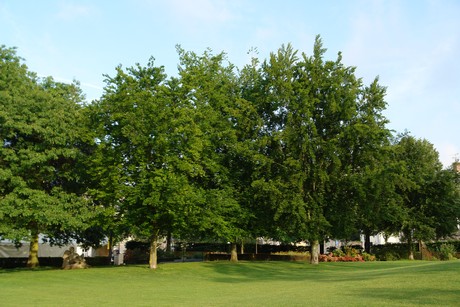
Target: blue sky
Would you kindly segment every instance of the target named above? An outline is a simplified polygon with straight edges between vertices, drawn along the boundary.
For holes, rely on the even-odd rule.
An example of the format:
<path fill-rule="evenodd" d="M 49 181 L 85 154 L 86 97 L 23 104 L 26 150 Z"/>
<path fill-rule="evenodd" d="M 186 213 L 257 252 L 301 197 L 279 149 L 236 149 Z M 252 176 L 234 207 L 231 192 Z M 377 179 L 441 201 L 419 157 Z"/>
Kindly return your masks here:
<path fill-rule="evenodd" d="M 315 36 L 320 34 L 327 49 L 326 59 L 336 59 L 337 52 L 342 51 L 344 65 L 357 67 L 356 74 L 368 84 L 378 75 L 382 85 L 387 86 L 387 109 L 385 114 L 390 121 L 389 127 L 400 133 L 406 130 L 418 138 L 424 138 L 434 144 L 444 165 L 450 165 L 460 154 L 460 1 L 450 0 L 335 0 L 314 1 L 306 0 L 264 1 L 254 0 L 189 0 L 125 0 L 74 1 L 66 0 L 0 0 L 0 44 L 18 48 L 18 54 L 25 59 L 29 69 L 43 76 L 51 76 L 60 81 L 79 80 L 89 100 L 100 98 L 104 84 L 103 74 L 113 75 L 116 65 L 130 66 L 136 63 L 145 64 L 151 55 L 155 57 L 157 66 L 163 65 L 169 75 L 175 74 L 178 62 L 175 46 L 179 43 L 184 49 L 200 53 L 208 47 L 216 52 L 225 51 L 230 61 L 240 67 L 249 62 L 248 49 L 256 46 L 260 58 L 265 58 L 284 43 L 291 43 L 295 49 L 310 55 Z"/>

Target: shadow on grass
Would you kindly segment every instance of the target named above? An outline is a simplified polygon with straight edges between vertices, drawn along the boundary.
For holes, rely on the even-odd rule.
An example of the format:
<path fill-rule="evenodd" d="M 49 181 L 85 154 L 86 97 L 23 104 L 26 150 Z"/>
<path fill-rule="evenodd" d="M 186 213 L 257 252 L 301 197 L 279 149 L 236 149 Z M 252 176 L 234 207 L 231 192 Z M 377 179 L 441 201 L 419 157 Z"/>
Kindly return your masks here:
<path fill-rule="evenodd" d="M 460 261 L 442 262 L 428 262 L 424 261 L 416 262 L 411 262 L 400 261 L 396 262 L 349 263 L 321 263 L 318 265 L 313 265 L 301 262 L 240 262 L 236 263 L 224 262 L 210 262 L 203 264 L 208 268 L 215 271 L 218 275 L 212 279 L 216 282 L 231 283 L 266 281 L 300 281 L 305 280 L 321 282 L 340 282 L 369 281 L 397 274 L 416 274 L 426 275 L 431 273 L 436 274 L 442 274 L 443 271 L 447 272 L 460 269 Z"/>
<path fill-rule="evenodd" d="M 345 280 L 351 277 L 340 276 L 331 271 L 330 265 L 325 264 L 321 264 L 317 266 L 306 263 L 298 262 L 240 262 L 236 263 L 224 262 L 219 262 L 215 263 L 207 263 L 206 265 L 217 273 L 217 277 L 213 278 L 214 282 L 230 283 L 270 281 L 294 281 L 311 280 L 322 281 L 341 280 Z M 348 269 L 348 266 L 341 269 L 343 271 Z"/>
<path fill-rule="evenodd" d="M 364 289 L 359 289 L 350 293 L 351 298 L 371 299 L 386 305 L 399 306 L 413 305 L 414 306 L 459 306 L 460 295 L 458 289 L 434 289 L 430 287 L 425 287 L 413 286 L 409 285 L 401 285 L 389 288 L 379 288 L 367 287 Z"/>
<path fill-rule="evenodd" d="M 20 272 L 39 272 L 56 270 L 60 270 L 59 268 L 53 267 L 49 267 L 43 266 L 45 267 L 29 268 L 24 267 L 10 268 L 0 268 L 0 274 L 4 274 Z"/>
<path fill-rule="evenodd" d="M 73 271 L 77 270 L 77 269 L 71 270 L 63 270 L 63 269 L 59 267 L 43 266 L 39 266 L 41 267 L 33 268 L 22 267 L 10 268 L 0 268 L 0 274 L 4 274 L 20 272 L 34 272 L 53 271 Z M 108 269 L 121 268 L 125 266 L 107 266 L 101 265 L 99 266 L 90 266 L 89 268 L 83 269 L 78 269 L 78 270 L 104 269 Z"/>

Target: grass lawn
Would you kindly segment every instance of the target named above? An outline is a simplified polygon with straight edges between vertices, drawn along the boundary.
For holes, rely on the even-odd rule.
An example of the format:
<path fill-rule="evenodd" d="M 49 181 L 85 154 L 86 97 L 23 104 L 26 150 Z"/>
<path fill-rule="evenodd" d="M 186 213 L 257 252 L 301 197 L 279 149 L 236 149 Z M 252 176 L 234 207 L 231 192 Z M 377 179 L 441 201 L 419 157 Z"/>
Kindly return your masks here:
<path fill-rule="evenodd" d="M 63 270 L 42 268 L 37 270 L 16 269 L 12 270 L 0 269 L 0 306 L 261 306 L 440 306 L 460 306 L 460 260 L 443 262 L 411 261 L 352 263 L 321 263 L 317 266 L 298 262 L 240 262 L 235 264 L 223 262 L 166 263 L 160 265 L 156 271 L 149 270 L 147 266 L 97 267 L 85 270 Z"/>

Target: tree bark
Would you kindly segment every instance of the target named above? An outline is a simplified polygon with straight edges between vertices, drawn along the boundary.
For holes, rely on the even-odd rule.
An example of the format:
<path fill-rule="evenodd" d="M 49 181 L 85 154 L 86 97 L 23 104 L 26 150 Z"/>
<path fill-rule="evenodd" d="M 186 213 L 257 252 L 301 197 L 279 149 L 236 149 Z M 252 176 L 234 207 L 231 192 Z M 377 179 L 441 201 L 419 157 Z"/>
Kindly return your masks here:
<path fill-rule="evenodd" d="M 410 260 L 414 260 L 414 256 L 412 244 L 413 242 L 412 237 L 413 236 L 409 233 L 407 237 L 408 247 L 408 259 Z"/>
<path fill-rule="evenodd" d="M 108 257 L 109 263 L 110 263 L 114 264 L 115 263 L 112 263 L 113 253 L 113 236 L 111 232 L 109 236 L 108 247 Z"/>
<path fill-rule="evenodd" d="M 172 247 L 171 249 L 172 245 L 172 235 L 171 231 L 168 231 L 166 241 L 166 251 L 167 253 L 171 253 Z"/>
<path fill-rule="evenodd" d="M 365 241 L 364 246 L 365 252 L 370 254 L 371 252 L 371 246 L 370 237 L 370 233 L 369 231 L 365 231 L 364 237 L 365 235 Z"/>
<path fill-rule="evenodd" d="M 242 239 L 240 249 L 240 254 L 244 254 L 244 243 Z"/>
<path fill-rule="evenodd" d="M 319 248 L 320 250 L 319 241 L 317 240 L 313 240 L 311 243 L 311 258 L 310 263 L 313 264 L 319 264 Z"/>
<path fill-rule="evenodd" d="M 35 268 L 39 266 L 38 254 L 39 246 L 39 235 L 38 230 L 33 230 L 31 235 L 31 239 L 29 251 L 29 255 L 27 263 L 27 267 L 30 268 Z"/>
<path fill-rule="evenodd" d="M 150 243 L 149 262 L 149 268 L 152 269 L 157 269 L 157 255 L 158 239 L 158 235 L 155 234 L 152 238 Z"/>
<path fill-rule="evenodd" d="M 423 248 L 424 244 L 422 240 L 419 240 L 419 249 L 421 260 L 425 259 L 424 258 L 423 255 L 424 251 Z"/>
<path fill-rule="evenodd" d="M 233 242 L 231 244 L 231 254 L 230 261 L 232 262 L 236 262 L 238 261 L 237 248 L 237 243 Z"/>

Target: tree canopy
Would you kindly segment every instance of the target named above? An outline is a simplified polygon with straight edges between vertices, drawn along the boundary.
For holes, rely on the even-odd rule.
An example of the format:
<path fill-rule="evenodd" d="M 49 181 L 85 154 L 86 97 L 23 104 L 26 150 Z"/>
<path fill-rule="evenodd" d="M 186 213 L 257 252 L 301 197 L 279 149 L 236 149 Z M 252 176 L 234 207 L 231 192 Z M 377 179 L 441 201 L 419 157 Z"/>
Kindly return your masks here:
<path fill-rule="evenodd" d="M 66 84 L 47 78 L 39 78 L 28 70 L 13 48 L 0 47 L 0 237 L 32 241 L 30 266 L 36 266 L 36 242 L 40 233 L 57 242 L 72 238 L 87 245 L 95 244 L 104 237 L 115 238 L 130 235 L 150 242 L 150 268 L 157 268 L 157 248 L 164 236 L 185 240 L 215 240 L 232 243 L 232 260 L 237 260 L 236 244 L 248 238 L 266 237 L 285 242 L 308 241 L 312 248 L 312 263 L 318 263 L 319 243 L 329 238 L 346 240 L 360 234 L 365 234 L 367 251 L 370 245 L 369 237 L 380 232 L 403 233 L 408 242 L 446 237 L 457 229 L 460 213 L 458 174 L 453 170 L 443 169 L 433 146 L 426 140 L 419 140 L 407 134 L 395 137 L 387 127 L 385 89 L 376 77 L 368 86 L 356 74 L 355 67 L 343 65 L 341 52 L 334 61 L 325 59 L 326 50 L 319 35 L 315 41 L 311 55 L 297 51 L 288 43 L 264 60 L 253 57 L 250 63 L 240 69 L 228 61 L 226 54 L 207 50 L 200 55 L 177 47 L 179 62 L 177 75 L 169 78 L 152 57 L 145 66 L 139 64 L 129 67 L 117 66 L 113 75 L 106 74 L 103 96 L 87 104 L 77 82 Z"/>
<path fill-rule="evenodd" d="M 83 97 L 77 84 L 65 84 L 56 82 L 51 78 L 40 79 L 28 71 L 14 49 L 0 47 L 0 165 L 0 236 L 12 239 L 17 242 L 24 240 L 32 242 L 28 265 L 32 267 L 38 265 L 37 253 L 38 245 L 38 237 L 40 233 L 52 237 L 59 232 L 70 229 L 82 229 L 86 227 L 85 220 L 92 214 L 87 200 L 84 196 L 86 187 L 81 184 L 77 168 L 84 155 L 82 150 L 85 146 L 85 141 L 80 134 L 79 119 Z"/>

